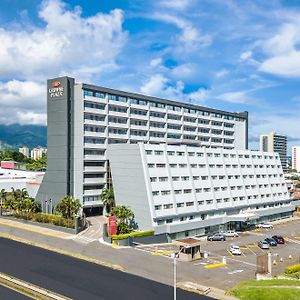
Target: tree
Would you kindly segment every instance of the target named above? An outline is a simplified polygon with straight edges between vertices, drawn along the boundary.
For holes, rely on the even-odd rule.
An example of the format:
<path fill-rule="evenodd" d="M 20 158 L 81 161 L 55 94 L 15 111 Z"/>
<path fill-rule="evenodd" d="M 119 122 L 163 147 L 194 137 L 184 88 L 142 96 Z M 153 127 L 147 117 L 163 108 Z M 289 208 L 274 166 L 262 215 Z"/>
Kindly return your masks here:
<path fill-rule="evenodd" d="M 110 214 L 111 208 L 115 205 L 114 192 L 112 188 L 110 188 L 110 189 L 104 188 L 101 193 L 101 198 L 104 206 L 108 214 L 109 212 Z"/>
<path fill-rule="evenodd" d="M 2 207 L 3 202 L 5 202 L 7 194 L 7 191 L 6 193 L 5 189 L 1 189 L 0 193 L 0 197 L 1 205 Z"/>
<path fill-rule="evenodd" d="M 124 206 L 115 206 L 114 208 L 113 206 L 111 213 L 117 217 L 117 230 L 118 234 L 122 234 L 131 232 L 133 230 L 131 229 L 129 224 L 132 219 L 134 218 L 134 214 L 132 210 L 128 207 Z"/>
<path fill-rule="evenodd" d="M 59 213 L 65 218 L 69 218 L 67 219 L 73 218 L 77 215 L 81 207 L 80 201 L 69 195 L 61 199 L 57 205 L 56 204 L 55 210 Z"/>

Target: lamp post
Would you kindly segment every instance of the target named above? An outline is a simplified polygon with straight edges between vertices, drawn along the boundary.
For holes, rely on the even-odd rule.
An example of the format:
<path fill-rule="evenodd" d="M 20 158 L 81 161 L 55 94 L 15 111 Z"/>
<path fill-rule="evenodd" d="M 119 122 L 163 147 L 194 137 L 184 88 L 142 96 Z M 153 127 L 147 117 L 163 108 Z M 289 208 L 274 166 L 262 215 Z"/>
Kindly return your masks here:
<path fill-rule="evenodd" d="M 174 295 L 173 299 L 176 300 L 177 298 L 177 291 L 176 287 L 177 275 L 177 259 L 182 251 L 185 249 L 187 249 L 187 247 L 182 246 L 182 247 L 178 253 L 174 252 L 173 254 L 172 252 L 173 262 L 173 285 Z"/>

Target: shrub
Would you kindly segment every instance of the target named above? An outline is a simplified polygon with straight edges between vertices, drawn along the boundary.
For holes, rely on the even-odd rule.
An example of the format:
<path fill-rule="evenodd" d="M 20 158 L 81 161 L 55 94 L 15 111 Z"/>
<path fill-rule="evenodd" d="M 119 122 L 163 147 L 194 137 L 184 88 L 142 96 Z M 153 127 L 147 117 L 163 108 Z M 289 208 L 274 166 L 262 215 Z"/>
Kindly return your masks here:
<path fill-rule="evenodd" d="M 286 274 L 292 274 L 300 271 L 300 264 L 294 264 L 296 265 L 292 265 L 286 268 L 285 271 Z"/>
<path fill-rule="evenodd" d="M 125 239 L 131 237 L 139 237 L 152 235 L 154 234 L 154 230 L 149 230 L 147 231 L 137 231 L 126 234 L 113 235 L 112 238 L 112 240 L 120 240 Z"/>
<path fill-rule="evenodd" d="M 30 213 L 26 214 L 20 213 L 15 213 L 11 216 L 17 217 L 15 218 L 30 220 L 34 222 L 44 223 L 49 224 L 53 224 L 53 225 L 65 227 L 70 228 L 75 228 L 75 224 L 74 219 L 66 219 L 59 215 L 50 214 L 42 213 Z"/>

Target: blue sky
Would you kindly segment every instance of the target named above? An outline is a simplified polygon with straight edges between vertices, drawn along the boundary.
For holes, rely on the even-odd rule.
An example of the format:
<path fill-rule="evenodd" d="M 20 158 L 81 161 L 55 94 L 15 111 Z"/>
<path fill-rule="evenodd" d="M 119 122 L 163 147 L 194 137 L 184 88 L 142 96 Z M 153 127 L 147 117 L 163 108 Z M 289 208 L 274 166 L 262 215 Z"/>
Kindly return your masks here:
<path fill-rule="evenodd" d="M 230 111 L 249 111 L 250 125 L 249 129 L 250 147 L 254 149 L 258 148 L 258 135 L 274 130 L 288 136 L 291 145 L 300 144 L 299 126 L 300 92 L 300 1 L 292 0 L 244 1 L 218 0 L 109 0 L 82 0 L 78 1 L 64 0 L 1 0 L 0 8 L 0 123 L 46 124 L 46 79 L 62 75 L 74 76 L 78 82 L 85 82 L 177 100 L 188 102 Z"/>

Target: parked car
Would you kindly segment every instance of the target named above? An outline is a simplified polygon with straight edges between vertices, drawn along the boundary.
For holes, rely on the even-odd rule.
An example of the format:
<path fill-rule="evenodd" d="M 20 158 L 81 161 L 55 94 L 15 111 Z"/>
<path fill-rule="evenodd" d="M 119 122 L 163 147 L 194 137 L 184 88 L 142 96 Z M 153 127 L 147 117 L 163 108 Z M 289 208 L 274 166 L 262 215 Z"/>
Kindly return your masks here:
<path fill-rule="evenodd" d="M 258 242 L 258 246 L 262 249 L 269 249 L 270 247 L 268 242 L 264 240 Z"/>
<path fill-rule="evenodd" d="M 231 245 L 229 251 L 234 255 L 241 255 L 242 253 L 240 247 L 236 245 Z"/>
<path fill-rule="evenodd" d="M 259 223 L 261 224 L 257 224 L 256 227 L 259 228 L 269 229 L 273 229 L 273 225 L 269 223 Z"/>
<path fill-rule="evenodd" d="M 282 236 L 278 235 L 275 235 L 271 237 L 278 243 L 276 244 L 284 244 L 285 242 L 284 238 Z"/>
<path fill-rule="evenodd" d="M 239 237 L 239 236 L 237 232 L 232 230 L 228 230 L 230 231 L 227 231 L 223 233 L 221 233 L 227 237 Z"/>
<path fill-rule="evenodd" d="M 207 240 L 210 241 L 225 241 L 226 239 L 225 235 L 221 234 L 215 234 L 207 236 Z"/>
<path fill-rule="evenodd" d="M 277 243 L 275 239 L 273 238 L 267 238 L 264 240 L 268 243 L 269 243 L 270 246 L 277 246 Z"/>

